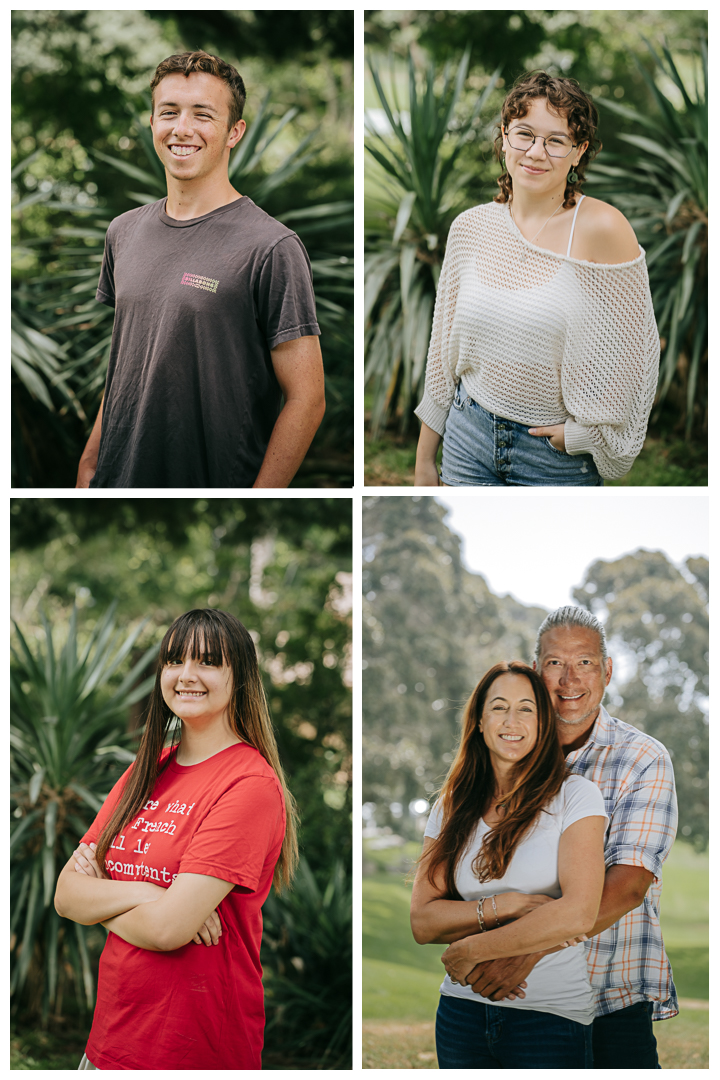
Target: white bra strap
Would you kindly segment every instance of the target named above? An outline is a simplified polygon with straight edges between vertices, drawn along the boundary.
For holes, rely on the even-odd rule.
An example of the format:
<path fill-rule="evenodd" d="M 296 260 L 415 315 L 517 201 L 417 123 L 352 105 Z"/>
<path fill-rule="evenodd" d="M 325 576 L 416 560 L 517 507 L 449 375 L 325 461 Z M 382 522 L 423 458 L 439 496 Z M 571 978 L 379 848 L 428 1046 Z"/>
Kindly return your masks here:
<path fill-rule="evenodd" d="M 573 218 L 569 240 L 566 257 L 570 256 L 576 220 L 579 208 L 581 203 L 585 197 L 584 195 L 580 195 L 575 211 Z"/>

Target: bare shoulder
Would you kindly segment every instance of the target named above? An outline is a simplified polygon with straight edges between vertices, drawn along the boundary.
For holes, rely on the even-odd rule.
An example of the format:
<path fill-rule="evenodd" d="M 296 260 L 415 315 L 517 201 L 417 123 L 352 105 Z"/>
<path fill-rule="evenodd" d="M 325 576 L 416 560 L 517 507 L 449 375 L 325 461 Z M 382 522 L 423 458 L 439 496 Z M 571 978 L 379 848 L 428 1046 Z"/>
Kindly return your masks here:
<path fill-rule="evenodd" d="M 623 214 L 616 208 L 607 203 L 586 196 L 578 213 L 577 229 L 578 245 L 573 251 L 574 256 L 598 263 L 609 264 L 618 264 L 633 261 L 640 254 L 638 242 L 633 229 Z M 578 254 L 578 249 L 582 249 L 582 254 Z"/>

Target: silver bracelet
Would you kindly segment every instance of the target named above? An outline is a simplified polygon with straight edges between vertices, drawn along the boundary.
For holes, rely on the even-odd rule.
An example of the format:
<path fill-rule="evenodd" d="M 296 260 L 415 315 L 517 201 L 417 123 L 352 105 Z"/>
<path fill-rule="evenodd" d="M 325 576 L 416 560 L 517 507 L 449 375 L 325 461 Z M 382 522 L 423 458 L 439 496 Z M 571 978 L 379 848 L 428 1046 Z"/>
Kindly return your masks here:
<path fill-rule="evenodd" d="M 495 895 L 491 895 L 490 899 L 492 904 L 493 911 L 496 921 L 496 927 L 499 927 L 500 925 L 495 899 Z"/>
<path fill-rule="evenodd" d="M 481 897 L 478 902 L 477 907 L 477 915 L 478 921 L 480 928 L 480 933 L 485 932 L 485 928 L 483 911 L 483 905 L 486 898 L 485 897 Z"/>

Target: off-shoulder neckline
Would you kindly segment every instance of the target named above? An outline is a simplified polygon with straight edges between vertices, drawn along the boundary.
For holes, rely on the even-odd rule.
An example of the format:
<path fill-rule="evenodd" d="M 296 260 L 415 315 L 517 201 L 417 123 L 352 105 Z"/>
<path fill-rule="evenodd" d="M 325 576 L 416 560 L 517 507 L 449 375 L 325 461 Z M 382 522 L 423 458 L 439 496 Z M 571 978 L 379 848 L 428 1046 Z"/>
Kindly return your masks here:
<path fill-rule="evenodd" d="M 585 267 L 591 267 L 606 270 L 630 268 L 640 264 L 644 261 L 646 253 L 643 247 L 639 245 L 640 253 L 636 258 L 627 262 L 609 264 L 577 259 L 571 256 L 561 254 L 531 243 L 524 237 L 511 217 L 508 204 L 500 204 L 494 202 L 488 205 L 496 207 L 503 213 L 505 222 L 511 233 L 520 240 L 524 246 L 533 251 L 560 261 Z"/>

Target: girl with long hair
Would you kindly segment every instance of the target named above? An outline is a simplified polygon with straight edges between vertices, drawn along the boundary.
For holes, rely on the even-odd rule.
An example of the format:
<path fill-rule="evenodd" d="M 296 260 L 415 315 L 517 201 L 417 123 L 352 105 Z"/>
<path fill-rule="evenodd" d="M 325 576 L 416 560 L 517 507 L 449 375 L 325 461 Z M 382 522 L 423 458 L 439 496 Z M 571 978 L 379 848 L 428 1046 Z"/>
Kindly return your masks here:
<path fill-rule="evenodd" d="M 260 1069 L 264 1022 L 261 958 L 262 906 L 273 882 L 277 890 L 290 883 L 297 863 L 296 811 L 285 781 L 262 684 L 254 643 L 247 629 L 231 614 L 215 610 L 193 610 L 177 618 L 162 640 L 156 681 L 137 758 L 114 787 L 59 878 L 54 902 L 59 915 L 85 925 L 102 923 L 109 932 L 100 962 L 96 1009 L 81 1069 Z M 172 728 L 172 745 L 164 747 Z"/>
<path fill-rule="evenodd" d="M 606 818 L 601 791 L 584 777 L 568 774 L 558 739 L 549 696 L 539 675 L 525 663 L 496 664 L 481 679 L 465 708 L 460 746 L 429 819 L 411 901 L 411 926 L 417 942 L 450 944 L 442 958 L 448 974 L 442 984 L 436 1022 L 436 1040 L 439 1068 L 592 1068 L 593 1001 L 583 949 L 568 947 L 585 940 L 597 918 L 604 880 L 603 839 Z M 473 991 L 472 971 L 482 961 L 532 952 L 545 952 L 524 983 L 504 1000 L 496 1002 Z"/>
<path fill-rule="evenodd" d="M 581 193 L 587 166 L 599 149 L 597 107 L 575 80 L 538 71 L 522 76 L 504 101 L 495 149 L 503 168 L 495 201 L 466 210 L 451 225 L 437 293 L 423 399 L 415 412 L 422 422 L 416 460 L 415 485 L 438 485 L 437 452 L 443 441 L 442 483 L 451 486 L 596 486 L 627 473 L 642 447 L 656 387 L 660 349 L 644 254 L 627 219 L 616 208 Z"/>

